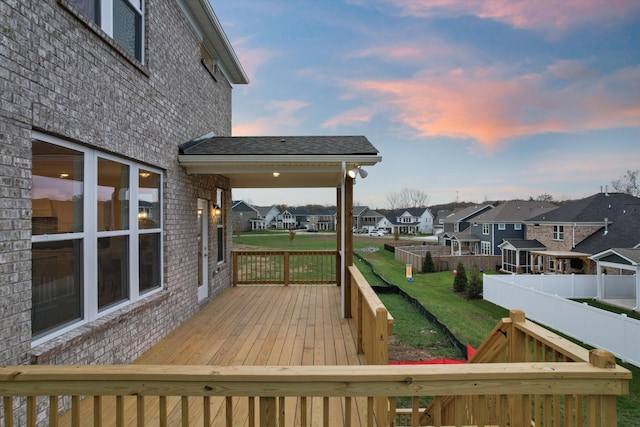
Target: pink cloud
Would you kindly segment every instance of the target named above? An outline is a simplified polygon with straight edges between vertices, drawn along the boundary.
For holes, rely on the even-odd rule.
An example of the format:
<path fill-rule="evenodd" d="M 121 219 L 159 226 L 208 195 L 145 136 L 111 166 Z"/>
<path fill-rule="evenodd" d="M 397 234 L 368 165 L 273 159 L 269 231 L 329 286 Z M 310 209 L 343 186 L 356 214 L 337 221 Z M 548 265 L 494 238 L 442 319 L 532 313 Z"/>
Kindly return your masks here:
<path fill-rule="evenodd" d="M 253 77 L 258 75 L 258 71 L 262 66 L 280 55 L 280 53 L 270 50 L 262 48 L 251 48 L 247 46 L 251 39 L 248 38 L 241 38 L 233 42 L 234 49 L 236 52 L 239 60 L 251 80 L 253 80 Z"/>
<path fill-rule="evenodd" d="M 554 1 L 524 0 L 514 1 L 492 0 L 479 1 L 475 0 L 386 0 L 390 3 L 401 9 L 403 14 L 422 17 L 442 15 L 449 16 L 472 15 L 505 23 L 515 28 L 552 32 L 591 22 L 605 22 L 609 24 L 619 21 L 632 14 L 640 12 L 640 2 L 625 0 L 570 0 Z"/>
<path fill-rule="evenodd" d="M 582 73 L 585 77 L 577 80 L 556 79 L 556 74 L 546 70 L 537 74 L 531 73 L 507 77 L 507 69 L 478 69 L 472 70 L 456 69 L 446 74 L 423 72 L 407 80 L 367 80 L 350 82 L 348 87 L 365 98 L 368 106 L 336 116 L 325 123 L 334 126 L 348 122 L 351 117 L 371 117 L 376 114 L 383 114 L 413 130 L 415 137 L 444 137 L 473 139 L 486 149 L 494 149 L 505 140 L 516 137 L 553 132 L 580 132 L 590 130 L 624 127 L 638 127 L 640 123 L 640 88 L 637 83 L 640 79 L 640 66 L 601 76 L 594 72 Z"/>
<path fill-rule="evenodd" d="M 234 124 L 232 132 L 233 136 L 282 135 L 296 130 L 296 128 L 301 122 L 297 115 L 299 111 L 308 106 L 308 103 L 296 100 L 288 100 L 284 101 L 272 101 L 266 104 L 263 112 L 261 118 L 248 122 Z"/>

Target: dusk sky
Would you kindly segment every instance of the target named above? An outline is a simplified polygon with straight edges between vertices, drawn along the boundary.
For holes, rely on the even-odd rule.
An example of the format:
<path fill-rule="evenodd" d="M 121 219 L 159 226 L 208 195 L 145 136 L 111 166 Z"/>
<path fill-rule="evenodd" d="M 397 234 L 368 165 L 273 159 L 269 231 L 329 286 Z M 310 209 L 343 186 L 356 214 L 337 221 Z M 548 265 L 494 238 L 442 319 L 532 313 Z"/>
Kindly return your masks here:
<path fill-rule="evenodd" d="M 508 1 L 448 0 L 209 0 L 251 81 L 233 88 L 233 136 L 280 135 L 365 135 L 380 152 L 382 162 L 368 169 L 368 178 L 356 180 L 354 203 L 385 209 L 387 196 L 404 188 L 419 189 L 429 196 L 429 205 L 459 200 L 476 202 L 535 197 L 547 192 L 558 200 L 581 198 L 595 193 L 630 170 L 640 169 L 640 0 L 530 0 Z M 233 190 L 233 197 L 261 205 L 335 204 L 335 189 Z"/>

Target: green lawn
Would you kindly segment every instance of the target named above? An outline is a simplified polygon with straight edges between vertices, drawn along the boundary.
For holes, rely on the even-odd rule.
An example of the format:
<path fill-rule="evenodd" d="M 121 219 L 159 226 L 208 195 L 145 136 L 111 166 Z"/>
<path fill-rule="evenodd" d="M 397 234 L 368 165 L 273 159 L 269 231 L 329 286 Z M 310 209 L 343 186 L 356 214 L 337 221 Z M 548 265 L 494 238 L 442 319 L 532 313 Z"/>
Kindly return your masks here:
<path fill-rule="evenodd" d="M 501 318 L 509 316 L 507 310 L 483 300 L 468 301 L 453 291 L 453 272 L 421 274 L 414 267 L 413 282 L 408 282 L 405 276 L 405 266 L 396 260 L 393 253 L 383 249 L 383 241 L 374 243 L 360 241 L 356 238 L 353 243 L 356 253 L 364 257 L 384 279 L 394 284 L 417 300 L 455 335 L 459 341 L 477 347 Z M 442 340 L 425 332 L 429 326 L 411 312 L 416 309 L 409 304 L 405 304 L 395 296 L 380 296 L 394 318 L 394 328 L 399 342 L 433 350 L 435 357 L 457 357 L 447 353 Z M 244 234 L 239 237 L 234 235 L 233 243 L 272 249 L 336 249 L 336 235 L 319 235 L 299 233 L 290 241 L 287 232 L 262 234 Z M 630 395 L 618 396 L 618 427 L 640 427 L 640 368 L 618 362 L 633 373 L 633 379 L 630 383 Z M 354 257 L 354 262 L 372 286 L 385 285 L 372 274 L 366 265 Z M 368 248 L 376 248 L 378 251 L 369 251 Z M 455 354 L 455 348 L 450 350 Z"/>

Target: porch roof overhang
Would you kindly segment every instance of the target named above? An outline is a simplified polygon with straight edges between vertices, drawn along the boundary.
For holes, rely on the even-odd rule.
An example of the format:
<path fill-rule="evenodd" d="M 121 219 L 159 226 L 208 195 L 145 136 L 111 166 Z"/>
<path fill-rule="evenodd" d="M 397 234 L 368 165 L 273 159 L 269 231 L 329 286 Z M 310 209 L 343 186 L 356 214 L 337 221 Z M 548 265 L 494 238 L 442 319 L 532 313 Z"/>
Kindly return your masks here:
<path fill-rule="evenodd" d="M 588 259 L 590 256 L 590 254 L 577 252 L 565 251 L 555 251 L 539 250 L 534 251 L 530 251 L 531 254 L 538 255 L 555 258 L 568 259 L 576 258 L 577 259 Z"/>
<path fill-rule="evenodd" d="M 180 146 L 178 158 L 180 164 L 191 174 L 216 174 L 228 177 L 232 188 L 306 188 L 339 187 L 346 171 L 362 166 L 372 166 L 381 161 L 377 149 L 363 136 L 306 136 L 250 137 L 218 137 L 210 135 L 204 135 Z"/>

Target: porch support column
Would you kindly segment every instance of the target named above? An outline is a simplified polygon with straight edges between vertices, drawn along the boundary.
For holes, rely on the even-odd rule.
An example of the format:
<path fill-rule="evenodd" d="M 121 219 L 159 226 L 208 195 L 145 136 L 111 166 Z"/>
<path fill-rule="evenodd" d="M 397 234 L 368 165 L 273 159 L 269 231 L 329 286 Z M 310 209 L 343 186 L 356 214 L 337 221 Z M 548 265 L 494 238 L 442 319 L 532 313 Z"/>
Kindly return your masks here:
<path fill-rule="evenodd" d="M 352 178 L 347 176 L 345 186 L 344 209 L 344 221 L 345 225 L 342 231 L 345 237 L 344 252 L 343 258 L 345 263 L 345 280 L 343 288 L 345 292 L 345 305 L 344 318 L 352 318 L 351 305 L 351 274 L 347 267 L 354 265 L 353 264 L 353 192 L 354 178 Z"/>
<path fill-rule="evenodd" d="M 633 310 L 636 311 L 640 308 L 640 268 L 636 267 L 635 275 L 636 293 L 636 302 L 635 306 Z"/>
<path fill-rule="evenodd" d="M 597 262 L 596 277 L 597 290 L 597 294 L 596 296 L 597 300 L 602 300 L 603 298 L 603 279 L 602 274 L 603 270 L 602 266 L 600 262 Z"/>

